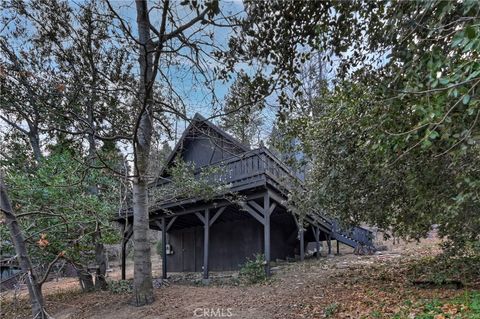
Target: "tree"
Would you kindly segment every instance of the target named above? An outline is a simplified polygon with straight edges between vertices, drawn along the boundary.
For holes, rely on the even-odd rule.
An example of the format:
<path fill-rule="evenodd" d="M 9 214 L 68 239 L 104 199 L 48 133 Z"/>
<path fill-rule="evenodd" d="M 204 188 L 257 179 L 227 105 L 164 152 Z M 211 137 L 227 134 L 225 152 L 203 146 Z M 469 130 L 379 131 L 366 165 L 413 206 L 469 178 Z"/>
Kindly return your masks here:
<path fill-rule="evenodd" d="M 262 124 L 263 126 L 262 111 L 264 108 L 264 102 L 262 98 L 266 93 L 259 90 L 258 86 L 259 84 L 258 78 L 252 81 L 247 74 L 240 72 L 231 87 L 225 101 L 225 105 L 223 111 L 225 114 L 221 119 L 220 127 L 224 129 L 238 139 L 242 143 L 246 145 L 258 145 L 260 138 Z"/>
<path fill-rule="evenodd" d="M 315 103 L 322 105 L 318 119 L 312 120 L 310 114 L 290 101 L 296 101 L 295 96 L 285 97 L 280 118 L 292 136 L 300 139 L 298 148 L 314 160 L 305 200 L 322 207 L 330 214 L 352 223 L 365 221 L 386 229 L 393 227 L 394 231 L 406 237 L 417 238 L 424 236 L 434 224 L 440 224 L 440 234 L 448 237 L 456 248 L 473 248 L 478 242 L 479 225 L 478 214 L 478 171 L 474 167 L 478 157 L 478 136 L 479 34 L 478 25 L 480 9 L 476 1 L 452 2 L 438 1 L 420 2 L 387 2 L 325 3 L 303 2 L 281 6 L 280 1 L 247 3 L 248 17 L 245 21 L 243 36 L 234 44 L 238 52 L 252 52 L 272 66 L 275 77 L 294 87 L 294 93 L 300 91 L 297 75 L 302 58 L 307 59 L 309 53 L 316 48 L 331 52 L 339 58 L 336 84 L 326 98 Z M 297 42 L 308 47 L 298 49 Z"/>
<path fill-rule="evenodd" d="M 28 137 L 37 163 L 41 161 L 43 150 L 53 143 L 40 145 L 40 134 L 46 134 L 57 143 L 56 147 L 61 144 L 72 150 L 82 159 L 86 167 L 96 168 L 105 166 L 105 162 L 112 161 L 96 157 L 101 153 L 101 147 L 110 141 L 115 132 L 121 132 L 122 122 L 117 120 L 124 109 L 119 101 L 124 97 L 118 89 L 112 94 L 110 90 L 113 84 L 120 86 L 128 82 L 130 69 L 123 44 L 113 39 L 112 17 L 105 13 L 98 1 L 90 1 L 76 7 L 61 1 L 44 1 L 28 3 L 16 2 L 5 3 L 6 11 L 5 19 L 9 36 L 1 39 L 2 55 L 5 59 L 5 68 L 9 71 L 3 74 L 2 83 L 6 89 L 2 93 L 2 105 L 6 111 L 2 119 L 16 130 Z M 97 270 L 95 284 L 98 288 L 105 289 L 106 258 L 101 236 L 103 223 L 99 223 L 94 236 Z M 85 190 L 98 197 L 99 192 L 94 170 L 86 170 L 85 180 L 92 184 Z M 88 290 L 93 288 L 93 281 L 90 274 L 78 264 L 80 278 L 83 286 Z M 83 139 L 88 142 L 87 156 L 83 156 Z M 15 50 L 19 43 L 26 43 L 21 50 Z M 117 112 L 107 112 L 114 105 Z"/>
<path fill-rule="evenodd" d="M 149 162 L 155 121 L 168 132 L 168 113 L 185 118 L 181 108 L 185 97 L 177 89 L 166 71 L 177 65 L 187 65 L 191 79 L 212 94 L 214 100 L 214 84 L 218 68 L 210 69 L 209 64 L 219 62 L 214 52 L 221 49 L 215 44 L 214 27 L 230 27 L 230 22 L 227 16 L 214 17 L 220 13 L 219 1 L 186 1 L 175 3 L 165 0 L 150 9 L 146 1 L 139 0 L 135 2 L 136 13 L 136 28 L 138 36 L 133 35 L 127 21 L 118 14 L 112 4 L 107 2 L 110 9 L 117 17 L 127 38 L 134 42 L 138 56 L 138 88 L 134 94 L 132 117 L 135 123 L 130 129 L 133 153 L 133 174 L 132 178 L 133 192 L 134 272 L 134 304 L 139 306 L 153 302 L 154 297 L 153 292 L 150 253 L 150 247 L 147 236 L 149 225 L 148 182 L 150 178 Z M 155 26 L 151 18 L 157 13 L 160 18 L 159 25 Z M 191 15 L 179 14 L 184 10 Z M 161 88 L 160 92 L 156 92 L 155 87 Z"/>
<path fill-rule="evenodd" d="M 49 318 L 44 308 L 44 302 L 41 290 L 41 283 L 38 279 L 28 255 L 27 249 L 24 237 L 20 228 L 15 214 L 12 209 L 4 181 L 3 172 L 0 172 L 0 208 L 6 218 L 6 222 L 13 239 L 16 254 L 17 254 L 20 266 L 23 272 L 27 273 L 27 285 L 32 306 L 32 314 L 33 318 Z"/>

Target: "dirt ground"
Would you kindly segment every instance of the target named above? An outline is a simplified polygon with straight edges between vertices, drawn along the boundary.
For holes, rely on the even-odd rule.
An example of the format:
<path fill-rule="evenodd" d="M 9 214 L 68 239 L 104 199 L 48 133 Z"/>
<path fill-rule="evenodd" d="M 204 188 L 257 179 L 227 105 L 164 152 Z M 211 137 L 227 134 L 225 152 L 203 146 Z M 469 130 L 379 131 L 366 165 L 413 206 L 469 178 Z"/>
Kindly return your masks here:
<path fill-rule="evenodd" d="M 434 239 L 425 239 L 421 244 L 403 243 L 393 246 L 389 243 L 389 249 L 370 256 L 357 256 L 349 253 L 349 249 L 342 250 L 340 256 L 310 259 L 303 262 L 281 263 L 273 268 L 275 274 L 268 283 L 246 286 L 213 283 L 208 286 L 193 284 L 182 284 L 171 281 L 169 285 L 154 290 L 156 299 L 153 304 L 139 308 L 129 305 L 130 295 L 107 292 L 80 293 L 76 279 L 64 279 L 60 282 L 49 282 L 45 288 L 45 292 L 48 312 L 56 319 L 96 318 L 100 319 L 155 318 L 188 318 L 211 317 L 252 318 L 324 318 L 328 316 L 335 318 L 374 318 L 371 314 L 380 311 L 384 314 L 395 314 L 407 299 L 422 298 L 449 298 L 463 293 L 463 289 L 423 289 L 409 285 L 404 277 L 403 270 L 406 262 L 411 259 L 438 253 L 438 241 Z M 29 318 L 29 308 L 27 303 L 21 301 L 14 305 L 11 295 L 3 295 L 2 300 L 2 318 Z M 154 274 L 159 275 L 161 264 L 158 260 L 154 260 Z M 110 272 L 111 278 L 119 278 L 119 271 Z M 131 264 L 127 272 L 130 278 L 133 274 Z"/>

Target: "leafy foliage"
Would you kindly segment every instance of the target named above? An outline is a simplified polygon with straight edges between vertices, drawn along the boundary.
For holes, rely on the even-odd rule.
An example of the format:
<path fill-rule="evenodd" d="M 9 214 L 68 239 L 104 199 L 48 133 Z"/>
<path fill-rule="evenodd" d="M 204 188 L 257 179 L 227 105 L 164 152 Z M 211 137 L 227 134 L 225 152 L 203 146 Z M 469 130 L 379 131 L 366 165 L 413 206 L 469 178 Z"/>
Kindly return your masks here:
<path fill-rule="evenodd" d="M 470 292 L 466 291 L 464 295 L 451 300 L 441 301 L 437 299 L 429 300 L 425 300 L 413 303 L 406 303 L 407 307 L 393 316 L 396 319 L 404 318 L 407 316 L 419 319 L 435 319 L 458 318 L 480 318 L 480 294 L 474 291 Z"/>
<path fill-rule="evenodd" d="M 254 284 L 258 283 L 263 282 L 267 279 L 265 272 L 265 259 L 263 254 L 256 254 L 253 259 L 247 259 L 246 263 L 242 266 L 239 273 L 239 277 L 242 282 L 249 284 Z"/>
<path fill-rule="evenodd" d="M 108 287 L 111 292 L 115 294 L 129 294 L 133 292 L 133 286 L 131 281 L 127 280 L 119 280 L 117 281 L 109 281 L 108 283 Z"/>
<path fill-rule="evenodd" d="M 242 72 L 238 76 L 232 85 L 226 98 L 225 106 L 223 110 L 225 114 L 221 120 L 220 126 L 235 137 L 242 143 L 246 145 L 258 145 L 261 128 L 263 123 L 261 111 L 264 109 L 264 97 L 268 88 L 267 83 L 259 83 L 260 78 L 251 79 L 248 75 Z M 262 84 L 265 86 L 262 92 L 261 88 Z"/>
<path fill-rule="evenodd" d="M 325 312 L 325 317 L 332 317 L 335 313 L 337 310 L 339 305 L 336 303 L 332 303 L 325 307 L 324 314 Z"/>
<path fill-rule="evenodd" d="M 103 231 L 101 241 L 105 243 L 114 243 L 119 240 L 117 232 L 110 222 L 113 211 L 117 210 L 116 184 L 110 177 L 99 172 L 86 173 L 82 164 L 76 162 L 70 153 L 55 153 L 43 158 L 37 169 L 31 171 L 9 170 L 6 175 L 13 207 L 25 232 L 26 239 L 29 244 L 30 255 L 37 265 L 46 265 L 58 255 L 75 264 L 86 265 L 94 260 L 94 249 L 92 237 L 96 229 L 100 227 Z M 93 178 L 99 189 L 99 195 L 93 195 L 87 192 L 87 187 L 92 182 L 88 180 Z M 5 225 L 1 225 L 2 231 L 6 236 Z M 7 248 L 12 246 L 2 247 L 2 253 Z"/>
<path fill-rule="evenodd" d="M 234 194 L 229 193 L 229 185 L 224 183 L 223 178 L 225 175 L 224 168 L 220 166 L 212 165 L 204 167 L 196 168 L 194 164 L 185 162 L 179 158 L 176 158 L 173 164 L 169 168 L 167 173 L 168 177 L 160 177 L 159 187 L 151 188 L 150 193 L 152 200 L 152 206 L 164 201 L 177 200 L 194 197 L 199 197 L 207 201 L 219 196 L 235 198 Z"/>
<path fill-rule="evenodd" d="M 478 266 L 480 262 L 480 256 L 473 254 L 468 255 L 451 257 L 447 257 L 444 255 L 440 255 L 431 257 L 427 257 L 411 264 L 408 276 L 411 281 L 416 281 L 431 282 L 438 285 L 448 284 L 454 282 L 460 282 L 466 286 L 474 285 L 480 277 L 480 270 Z"/>
<path fill-rule="evenodd" d="M 338 80 L 331 83 L 328 91 L 319 93 L 317 113 L 312 116 L 308 109 L 296 107 L 287 112 L 288 118 L 283 121 L 283 130 L 299 143 L 282 146 L 292 152 L 305 154 L 310 168 L 305 190 L 301 190 L 296 201 L 323 211 L 348 223 L 366 222 L 405 237 L 420 238 L 426 235 L 434 224 L 438 225 L 440 235 L 450 238 L 452 252 L 478 247 L 480 228 L 478 197 L 480 175 L 477 164 L 480 155 L 478 118 L 480 114 L 478 93 L 480 69 L 478 62 L 480 35 L 478 28 L 480 7 L 476 1 L 452 2 L 439 1 L 413 2 L 394 1 L 387 4 L 359 5 L 349 13 L 361 17 L 350 19 L 352 34 L 364 33 L 369 36 L 349 37 L 351 54 L 341 57 L 338 72 Z M 345 35 L 341 25 L 337 24 L 339 31 L 325 41 L 325 34 L 316 35 L 320 42 L 340 54 L 342 46 L 336 42 L 338 34 Z M 338 10 L 337 17 L 349 16 L 343 7 Z"/>
<path fill-rule="evenodd" d="M 163 252 L 163 245 L 161 240 L 159 240 L 158 242 L 157 240 L 156 246 L 155 246 L 157 254 L 160 256 L 162 256 Z"/>

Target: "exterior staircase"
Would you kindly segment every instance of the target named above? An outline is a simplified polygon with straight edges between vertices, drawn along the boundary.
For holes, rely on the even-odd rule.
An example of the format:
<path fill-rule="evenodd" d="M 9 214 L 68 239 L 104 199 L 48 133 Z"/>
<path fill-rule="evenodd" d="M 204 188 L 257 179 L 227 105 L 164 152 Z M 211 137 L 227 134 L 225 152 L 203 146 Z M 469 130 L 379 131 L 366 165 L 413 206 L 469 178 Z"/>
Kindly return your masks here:
<path fill-rule="evenodd" d="M 332 238 L 355 249 L 364 247 L 370 250 L 374 249 L 373 238 L 373 233 L 369 230 L 359 226 L 347 229 L 342 228 L 338 221 L 332 219 Z"/>

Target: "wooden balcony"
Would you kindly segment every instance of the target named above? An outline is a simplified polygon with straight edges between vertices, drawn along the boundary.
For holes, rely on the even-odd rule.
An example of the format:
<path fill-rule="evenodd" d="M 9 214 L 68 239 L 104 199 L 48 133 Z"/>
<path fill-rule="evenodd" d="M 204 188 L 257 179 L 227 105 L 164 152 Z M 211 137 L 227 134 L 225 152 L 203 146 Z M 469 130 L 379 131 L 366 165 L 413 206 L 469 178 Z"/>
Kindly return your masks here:
<path fill-rule="evenodd" d="M 300 182 L 294 172 L 279 160 L 267 149 L 263 147 L 258 149 L 252 150 L 232 157 L 228 159 L 210 164 L 208 167 L 215 167 L 215 173 L 205 176 L 204 172 L 206 167 L 197 168 L 194 172 L 195 177 L 219 186 L 225 191 L 217 195 L 222 196 L 225 192 L 231 193 L 240 193 L 252 189 L 268 185 L 275 188 L 276 191 L 283 193 L 291 187 L 295 183 Z M 160 200 L 152 206 L 152 210 L 163 208 L 168 208 L 186 201 L 192 201 L 201 200 L 193 197 L 189 198 L 184 197 Z M 171 184 L 171 180 L 167 178 L 163 178 L 158 180 L 155 184 L 150 187 L 152 191 L 167 187 Z"/>

